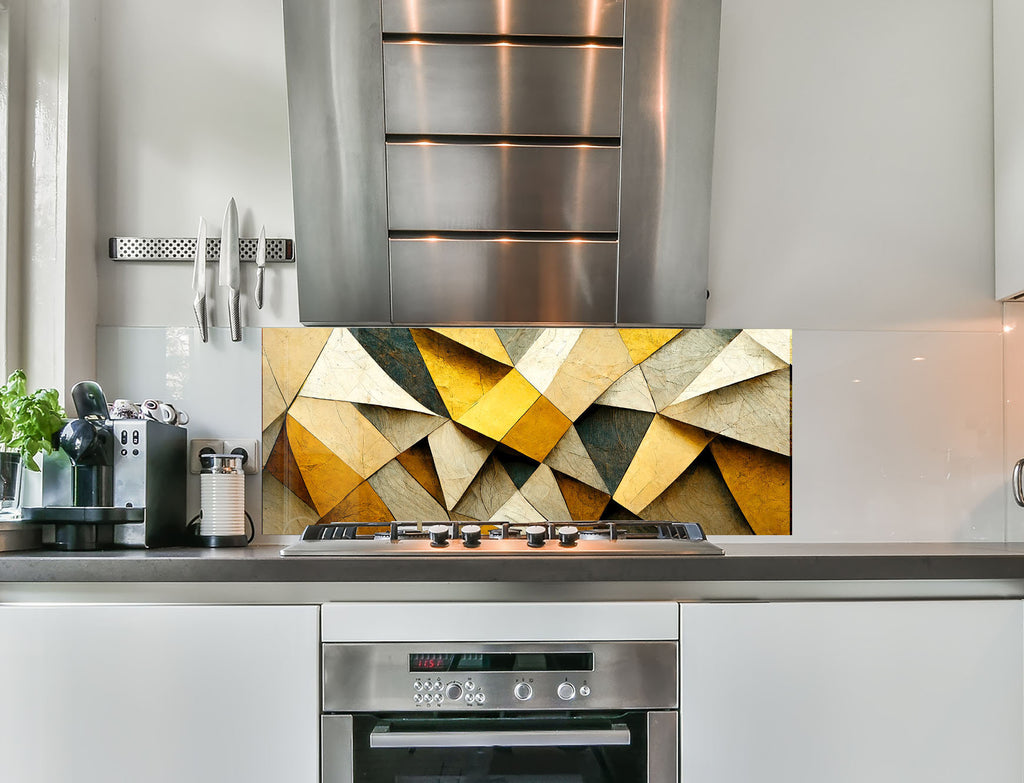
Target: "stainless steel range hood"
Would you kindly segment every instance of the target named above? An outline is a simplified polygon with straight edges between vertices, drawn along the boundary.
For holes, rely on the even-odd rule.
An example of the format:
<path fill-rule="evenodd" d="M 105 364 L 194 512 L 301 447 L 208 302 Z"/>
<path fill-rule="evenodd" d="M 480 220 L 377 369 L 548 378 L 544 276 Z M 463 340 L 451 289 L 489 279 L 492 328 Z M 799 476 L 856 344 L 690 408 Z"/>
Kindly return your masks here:
<path fill-rule="evenodd" d="M 284 0 L 284 11 L 300 319 L 307 325 L 533 323 L 700 325 L 705 319 L 709 209 L 721 0 Z"/>

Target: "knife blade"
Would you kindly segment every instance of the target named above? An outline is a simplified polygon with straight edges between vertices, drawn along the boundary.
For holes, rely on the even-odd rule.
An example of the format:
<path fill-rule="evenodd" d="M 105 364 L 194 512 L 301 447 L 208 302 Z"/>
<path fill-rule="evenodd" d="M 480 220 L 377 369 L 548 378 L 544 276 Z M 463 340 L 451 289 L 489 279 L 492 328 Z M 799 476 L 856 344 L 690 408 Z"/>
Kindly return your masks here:
<path fill-rule="evenodd" d="M 232 342 L 241 341 L 240 314 L 239 309 L 240 289 L 238 219 L 236 201 L 232 197 L 228 203 L 223 221 L 219 265 L 219 285 L 229 288 L 229 322 Z"/>
<path fill-rule="evenodd" d="M 194 264 L 192 286 L 195 296 L 193 302 L 194 310 L 202 342 L 208 342 L 208 327 L 206 297 L 206 263 L 207 225 L 204 217 L 200 217 L 197 239 L 197 244 Z"/>
<path fill-rule="evenodd" d="M 262 309 L 263 303 L 265 266 L 266 260 L 266 239 L 265 226 L 261 226 L 260 233 L 258 238 L 255 261 L 256 265 L 256 279 L 254 295 L 254 299 L 257 309 Z"/>

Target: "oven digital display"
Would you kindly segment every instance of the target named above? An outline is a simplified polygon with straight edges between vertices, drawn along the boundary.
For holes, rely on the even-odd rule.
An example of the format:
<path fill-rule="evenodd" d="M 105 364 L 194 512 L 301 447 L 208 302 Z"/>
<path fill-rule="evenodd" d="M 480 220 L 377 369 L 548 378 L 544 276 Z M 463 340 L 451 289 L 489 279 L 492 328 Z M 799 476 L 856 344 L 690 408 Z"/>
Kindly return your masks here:
<path fill-rule="evenodd" d="M 531 672 L 556 671 L 575 672 L 594 671 L 594 653 L 574 652 L 518 652 L 516 653 L 414 653 L 409 656 L 410 672 L 420 673 L 439 672 Z"/>

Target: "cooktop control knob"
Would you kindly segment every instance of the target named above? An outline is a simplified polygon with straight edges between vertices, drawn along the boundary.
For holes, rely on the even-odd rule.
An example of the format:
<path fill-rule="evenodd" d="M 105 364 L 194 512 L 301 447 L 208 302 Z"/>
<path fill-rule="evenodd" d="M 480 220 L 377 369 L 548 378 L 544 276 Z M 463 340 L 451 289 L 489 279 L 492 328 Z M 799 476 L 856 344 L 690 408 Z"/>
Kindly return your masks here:
<path fill-rule="evenodd" d="M 433 547 L 444 547 L 448 545 L 449 527 L 446 525 L 437 524 L 426 528 L 430 538 L 430 545 Z"/>
<path fill-rule="evenodd" d="M 525 529 L 527 540 L 527 546 L 535 548 L 543 546 L 546 538 L 546 527 L 539 525 L 532 525 Z"/>
<path fill-rule="evenodd" d="M 481 529 L 479 525 L 464 525 L 461 530 L 464 546 L 468 548 L 479 547 L 481 538 Z"/>
<path fill-rule="evenodd" d="M 533 696 L 533 690 L 530 684 L 525 682 L 519 682 L 514 687 L 513 692 L 516 699 L 520 701 L 527 701 Z"/>
<path fill-rule="evenodd" d="M 558 698 L 564 701 L 570 701 L 574 699 L 576 695 L 576 690 L 573 684 L 569 682 L 562 682 L 557 687 L 556 691 Z"/>
<path fill-rule="evenodd" d="M 457 682 L 449 682 L 445 689 L 445 698 L 451 701 L 457 701 L 462 697 L 463 691 L 462 685 Z"/>
<path fill-rule="evenodd" d="M 574 526 L 560 526 L 556 531 L 558 536 L 560 545 L 568 547 L 575 545 L 579 537 L 579 530 Z"/>

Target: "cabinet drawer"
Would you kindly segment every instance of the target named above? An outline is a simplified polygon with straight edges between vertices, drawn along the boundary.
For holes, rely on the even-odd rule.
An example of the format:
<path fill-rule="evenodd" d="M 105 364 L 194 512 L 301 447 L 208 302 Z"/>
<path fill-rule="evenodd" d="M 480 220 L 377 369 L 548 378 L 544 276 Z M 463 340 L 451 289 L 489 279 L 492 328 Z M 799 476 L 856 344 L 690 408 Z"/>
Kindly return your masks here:
<path fill-rule="evenodd" d="M 592 45 L 565 46 L 523 45 L 506 43 L 446 44 L 419 42 L 384 43 L 385 119 L 388 134 L 455 134 L 619 137 L 623 53 L 620 47 Z"/>
<path fill-rule="evenodd" d="M 617 243 L 610 241 L 476 240 L 394 240 L 390 240 L 393 287 L 393 314 L 395 323 L 417 324 L 431 322 L 464 323 L 573 322 L 582 323 L 613 323 L 615 318 L 616 261 Z"/>
<path fill-rule="evenodd" d="M 390 230 L 439 231 L 530 231 L 617 232 L 618 226 L 619 151 L 617 147 L 565 146 L 523 146 L 507 144 L 476 144 L 388 143 L 387 150 L 388 221 Z"/>
<path fill-rule="evenodd" d="M 415 33 L 428 34 L 445 33 L 494 35 L 622 37 L 623 33 L 623 0 L 382 0 L 383 29 L 385 33 Z"/>

